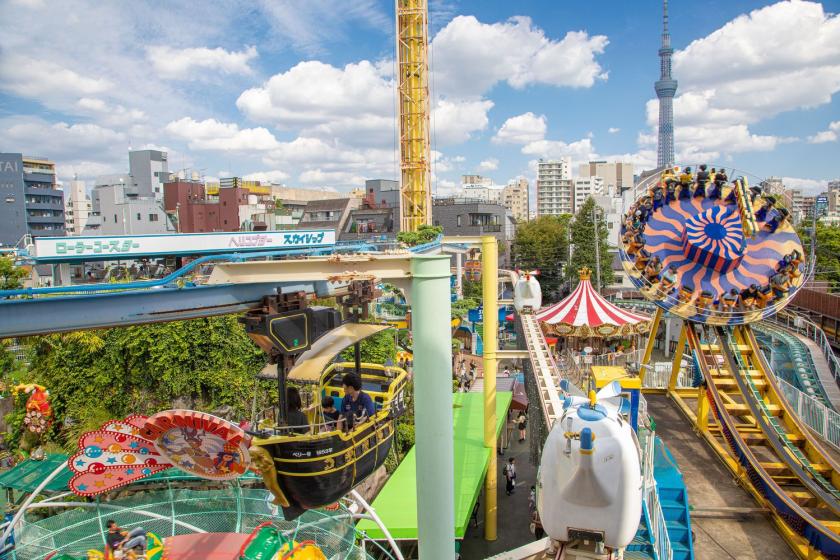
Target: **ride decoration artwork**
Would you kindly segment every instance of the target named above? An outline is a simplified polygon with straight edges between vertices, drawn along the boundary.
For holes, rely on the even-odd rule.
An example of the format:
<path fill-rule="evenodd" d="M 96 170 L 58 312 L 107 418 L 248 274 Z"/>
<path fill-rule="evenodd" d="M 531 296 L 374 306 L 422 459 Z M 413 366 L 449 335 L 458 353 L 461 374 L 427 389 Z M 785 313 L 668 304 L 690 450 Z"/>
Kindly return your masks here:
<path fill-rule="evenodd" d="M 141 433 L 143 437 L 153 442 L 156 450 L 167 461 L 181 470 L 199 477 L 216 480 L 225 480 L 237 478 L 248 470 L 250 463 L 248 448 L 250 444 L 250 438 L 243 430 L 233 423 L 206 413 L 188 410 L 169 410 L 155 414 L 147 419 Z"/>
<path fill-rule="evenodd" d="M 120 421 L 112 420 L 103 425 L 100 429 L 83 434 L 79 439 L 78 445 L 80 452 L 70 457 L 67 464 L 70 470 L 75 473 L 69 484 L 70 489 L 77 495 L 86 497 L 95 496 L 126 485 L 166 469 L 172 466 L 155 448 L 153 442 L 140 434 L 147 420 L 146 416 L 132 415 Z"/>
<path fill-rule="evenodd" d="M 24 392 L 29 394 L 25 407 L 26 412 L 23 420 L 24 424 L 29 431 L 39 435 L 45 433 L 51 424 L 52 418 L 52 411 L 49 400 L 49 392 L 44 386 L 36 384 L 21 384 L 14 387 L 14 393 Z"/>
<path fill-rule="evenodd" d="M 650 181 L 650 186 L 633 205 L 625 217 L 621 232 L 621 256 L 625 271 L 644 296 L 666 310 L 689 320 L 717 325 L 735 325 L 759 320 L 777 312 L 788 303 L 804 282 L 806 269 L 802 244 L 790 220 L 790 212 L 781 205 L 773 195 L 763 193 L 760 187 L 750 187 L 746 177 L 739 176 L 730 182 L 724 169 L 706 171 L 708 166 L 702 165 L 695 176 L 689 167 L 667 168 Z"/>

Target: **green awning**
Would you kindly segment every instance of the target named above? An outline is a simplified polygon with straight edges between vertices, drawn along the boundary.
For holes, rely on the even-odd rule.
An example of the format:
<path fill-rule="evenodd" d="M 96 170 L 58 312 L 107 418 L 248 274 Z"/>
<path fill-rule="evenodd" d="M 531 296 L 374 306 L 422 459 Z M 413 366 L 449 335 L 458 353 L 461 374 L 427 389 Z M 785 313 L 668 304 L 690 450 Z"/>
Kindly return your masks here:
<path fill-rule="evenodd" d="M 491 452 L 497 452 L 484 447 L 483 416 L 483 394 L 479 392 L 453 394 L 455 513 L 455 538 L 463 538 L 475 504 L 482 487 Z M 416 447 L 413 447 L 389 479 L 374 501 L 372 506 L 395 539 L 417 539 L 416 482 Z M 497 407 L 497 434 L 501 432 L 512 397 L 511 392 L 498 392 L 496 401 Z M 356 527 L 367 534 L 368 538 L 379 540 L 386 538 L 378 526 L 370 520 L 362 520 Z"/>
<path fill-rule="evenodd" d="M 46 477 L 62 464 L 66 464 L 68 456 L 61 454 L 48 454 L 45 459 L 37 461 L 32 459 L 25 460 L 7 471 L 0 473 L 0 488 L 9 488 L 26 493 L 32 493 Z M 68 483 L 73 474 L 66 468 L 46 486 L 45 491 L 54 492 L 68 491 Z"/>
<path fill-rule="evenodd" d="M 9 488 L 26 493 L 32 493 L 41 482 L 61 464 L 65 464 L 69 456 L 62 454 L 50 454 L 43 460 L 37 461 L 29 458 L 11 469 L 0 474 L 0 488 Z M 139 484 L 172 480 L 200 480 L 199 478 L 174 468 L 170 468 L 150 476 L 134 484 Z M 45 491 L 52 492 L 64 492 L 69 490 L 68 484 L 74 474 L 65 466 L 64 470 L 46 486 Z M 261 478 L 257 475 L 249 471 L 239 478 L 243 480 Z"/>

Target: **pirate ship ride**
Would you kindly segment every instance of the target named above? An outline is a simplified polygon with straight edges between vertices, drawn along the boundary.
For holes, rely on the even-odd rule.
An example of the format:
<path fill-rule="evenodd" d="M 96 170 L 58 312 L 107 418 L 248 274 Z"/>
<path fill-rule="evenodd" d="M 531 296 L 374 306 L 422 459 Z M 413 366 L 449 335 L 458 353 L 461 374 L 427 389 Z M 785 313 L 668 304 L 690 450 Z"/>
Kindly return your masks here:
<path fill-rule="evenodd" d="M 265 298 L 261 307 L 247 313 L 242 320 L 248 334 L 268 355 L 270 364 L 277 365 L 278 407 L 276 420 L 272 426 L 249 432 L 253 437 L 250 449 L 252 464 L 259 472 L 287 519 L 294 519 L 305 511 L 331 504 L 346 494 L 383 464 L 390 450 L 394 435 L 395 421 L 404 411 L 403 393 L 407 380 L 407 373 L 401 368 L 361 361 L 360 342 L 385 330 L 390 326 L 366 322 L 368 305 L 377 295 L 373 279 L 350 281 L 346 295 L 339 298 L 343 311 L 328 307 L 308 307 L 304 293 L 278 294 Z M 342 376 L 353 371 L 361 378 L 363 390 L 374 400 L 375 413 L 346 429 L 341 429 L 327 418 L 320 406 L 322 397 L 332 396 L 339 411 L 342 398 Z M 308 426 L 290 426 L 286 390 L 290 382 L 313 397 L 313 405 L 307 409 Z M 335 362 L 336 356 L 352 345 L 354 349 L 354 362 Z"/>

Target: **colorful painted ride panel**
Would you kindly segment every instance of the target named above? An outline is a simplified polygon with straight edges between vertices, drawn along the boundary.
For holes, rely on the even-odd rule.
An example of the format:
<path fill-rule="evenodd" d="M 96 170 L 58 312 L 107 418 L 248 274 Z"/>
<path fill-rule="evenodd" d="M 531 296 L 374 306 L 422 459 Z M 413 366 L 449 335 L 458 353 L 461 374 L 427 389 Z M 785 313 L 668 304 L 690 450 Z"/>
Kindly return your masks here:
<path fill-rule="evenodd" d="M 757 220 L 759 228 L 753 237 L 744 234 L 739 206 L 735 203 L 703 196 L 671 201 L 652 212 L 643 230 L 644 245 L 635 249 L 631 235 L 623 238 L 622 261 L 628 276 L 646 297 L 664 309 L 689 320 L 718 325 L 735 325 L 759 320 L 775 313 L 787 304 L 803 283 L 805 267 L 801 262 L 797 264 L 784 293 L 777 293 L 768 304 L 748 309 L 738 308 L 732 312 L 722 311 L 721 298 L 734 288 L 739 294 L 753 285 L 770 294 L 770 279 L 783 259 L 793 253 L 804 254 L 799 237 L 789 222 L 784 220 L 772 234 L 765 226 L 767 220 Z M 675 286 L 663 287 L 663 282 L 650 282 L 635 256 L 643 250 L 651 260 L 658 258 L 664 273 L 673 264 L 676 268 L 677 281 Z M 753 202 L 753 211 L 760 209 L 762 198 Z"/>

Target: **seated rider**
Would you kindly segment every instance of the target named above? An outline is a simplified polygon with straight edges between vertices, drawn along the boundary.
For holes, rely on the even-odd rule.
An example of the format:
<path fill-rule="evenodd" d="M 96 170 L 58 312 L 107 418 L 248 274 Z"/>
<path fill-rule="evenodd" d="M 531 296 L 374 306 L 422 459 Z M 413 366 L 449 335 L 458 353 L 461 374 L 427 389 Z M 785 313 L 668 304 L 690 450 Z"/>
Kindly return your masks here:
<path fill-rule="evenodd" d="M 106 545 L 110 556 L 113 557 L 117 551 L 123 552 L 132 550 L 136 548 L 140 549 L 141 555 L 145 554 L 146 548 L 146 531 L 141 527 L 135 528 L 129 532 L 119 527 L 114 520 L 108 520 L 106 524 L 108 530 L 106 534 Z"/>
<path fill-rule="evenodd" d="M 705 164 L 701 164 L 697 173 L 696 178 L 696 184 L 695 196 L 706 195 L 705 189 L 711 178 L 709 173 Z"/>
<path fill-rule="evenodd" d="M 686 303 L 690 301 L 694 293 L 694 289 L 693 285 L 685 284 L 680 288 L 679 295 L 679 300 L 684 303 Z"/>
<path fill-rule="evenodd" d="M 655 283 L 659 281 L 659 275 L 662 269 L 661 258 L 655 255 L 649 262 L 645 268 L 645 275 L 648 281 L 652 283 Z"/>
<path fill-rule="evenodd" d="M 646 249 L 642 248 L 637 252 L 635 263 L 635 268 L 640 271 L 643 271 L 646 267 L 651 257 L 649 252 Z"/>
<path fill-rule="evenodd" d="M 654 212 L 664 205 L 664 198 L 665 198 L 662 187 L 656 185 L 652 190 L 653 207 L 652 208 Z"/>
<path fill-rule="evenodd" d="M 627 253 L 630 256 L 635 256 L 644 246 L 645 242 L 645 238 L 643 234 L 637 233 L 632 240 L 628 246 Z"/>
<path fill-rule="evenodd" d="M 677 200 L 676 190 L 677 184 L 676 180 L 673 180 L 666 184 L 666 188 L 665 203 L 668 204 L 673 201 Z"/>
<path fill-rule="evenodd" d="M 741 302 L 744 308 L 750 310 L 755 309 L 758 302 L 759 294 L 759 289 L 758 285 L 753 283 L 749 287 L 744 289 L 741 293 Z"/>
<path fill-rule="evenodd" d="M 771 302 L 774 298 L 774 293 L 772 288 L 769 284 L 767 285 L 763 285 L 759 288 L 758 292 L 758 296 L 756 299 L 756 306 L 760 309 L 765 308 L 769 302 Z"/>
<path fill-rule="evenodd" d="M 673 264 L 660 274 L 661 288 L 665 293 L 669 293 L 673 289 L 676 284 L 678 279 L 677 274 L 677 266 Z"/>
<path fill-rule="evenodd" d="M 755 213 L 755 217 L 756 221 L 764 221 L 768 218 L 767 214 L 774 208 L 775 203 L 775 199 L 772 195 L 768 195 L 763 197 L 764 201 L 762 205 Z"/>
<path fill-rule="evenodd" d="M 712 174 L 711 178 L 713 181 L 719 192 L 722 191 L 723 186 L 727 183 L 728 177 L 725 168 L 721 168 Z"/>
<path fill-rule="evenodd" d="M 354 373 L 347 373 L 342 379 L 342 384 L 344 392 L 344 396 L 341 409 L 341 417 L 339 420 L 339 427 L 346 430 L 351 429 L 355 424 L 373 416 L 375 413 L 375 407 L 373 401 L 369 395 L 362 390 L 362 383 L 360 377 Z"/>
<path fill-rule="evenodd" d="M 286 393 L 287 399 L 287 423 L 291 432 L 298 434 L 305 434 L 309 432 L 309 422 L 307 416 L 302 410 L 302 401 L 297 387 L 287 387 Z"/>
<path fill-rule="evenodd" d="M 790 214 L 788 210 L 784 208 L 778 208 L 772 215 L 765 223 L 763 227 L 767 228 L 770 233 L 774 233 L 788 218 Z"/>
<path fill-rule="evenodd" d="M 776 298 L 781 298 L 786 295 L 790 287 L 789 280 L 787 273 L 782 271 L 773 274 L 770 278 L 770 285 Z"/>
<path fill-rule="evenodd" d="M 340 415 L 339 411 L 335 407 L 335 402 L 332 396 L 327 396 L 322 399 L 321 406 L 325 424 L 326 432 L 336 428 Z"/>
<path fill-rule="evenodd" d="M 734 312 L 739 300 L 739 293 L 736 288 L 732 288 L 729 292 L 725 293 L 721 298 L 720 303 L 720 307 L 721 311 Z"/>
<path fill-rule="evenodd" d="M 714 295 L 711 291 L 706 290 L 702 290 L 695 304 L 698 310 L 702 310 L 709 306 L 709 305 L 713 303 Z"/>

